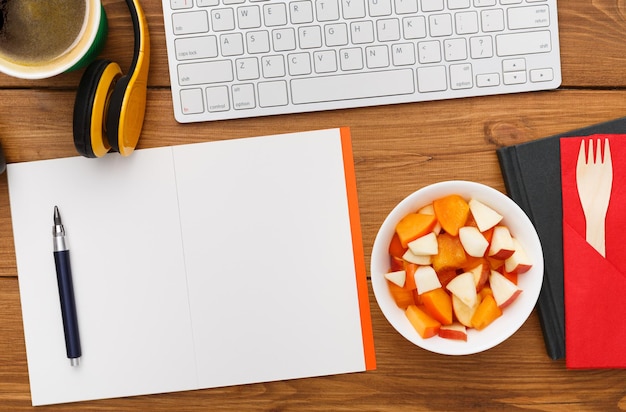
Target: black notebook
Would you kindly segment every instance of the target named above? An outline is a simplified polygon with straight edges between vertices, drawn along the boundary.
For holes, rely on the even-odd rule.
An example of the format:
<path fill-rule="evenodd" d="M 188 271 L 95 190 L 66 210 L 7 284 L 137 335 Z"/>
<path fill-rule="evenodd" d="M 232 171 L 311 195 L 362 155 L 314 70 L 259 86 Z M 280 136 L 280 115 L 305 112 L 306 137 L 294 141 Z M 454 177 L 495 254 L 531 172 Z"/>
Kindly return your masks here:
<path fill-rule="evenodd" d="M 562 235 L 562 207 L 561 190 L 560 149 L 559 138 L 571 136 L 586 136 L 594 134 L 626 134 L 626 117 L 537 140 L 498 149 L 497 153 L 507 193 L 527 214 L 536 227 L 542 245 L 545 263 L 544 280 L 538 302 L 538 312 L 548 355 L 554 360 L 565 358 L 565 324 Z"/>

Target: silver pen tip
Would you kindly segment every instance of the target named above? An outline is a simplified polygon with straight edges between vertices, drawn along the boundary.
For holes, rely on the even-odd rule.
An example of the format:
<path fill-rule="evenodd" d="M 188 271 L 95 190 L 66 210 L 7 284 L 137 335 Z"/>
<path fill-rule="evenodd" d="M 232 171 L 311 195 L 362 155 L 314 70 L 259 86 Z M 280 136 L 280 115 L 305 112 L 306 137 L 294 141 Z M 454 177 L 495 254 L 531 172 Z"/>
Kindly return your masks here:
<path fill-rule="evenodd" d="M 54 209 L 54 224 L 56 225 L 60 225 L 62 224 L 60 214 L 57 206 L 55 206 Z"/>

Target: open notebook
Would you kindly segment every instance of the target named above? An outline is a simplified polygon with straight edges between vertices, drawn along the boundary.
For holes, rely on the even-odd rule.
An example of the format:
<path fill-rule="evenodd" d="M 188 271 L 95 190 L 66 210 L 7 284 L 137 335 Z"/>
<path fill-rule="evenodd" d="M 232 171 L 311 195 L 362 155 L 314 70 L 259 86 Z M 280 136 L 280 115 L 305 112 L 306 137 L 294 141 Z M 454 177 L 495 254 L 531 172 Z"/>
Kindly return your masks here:
<path fill-rule="evenodd" d="M 97 160 L 78 157 L 12 164 L 7 169 L 32 400 L 35 405 L 225 386 L 360 371 L 376 368 L 349 129 L 326 130 L 139 150 L 128 158 L 109 156 Z M 52 249 L 52 217 L 55 204 L 61 211 L 70 249 L 83 356 L 79 367 L 72 367 L 66 357 Z"/>

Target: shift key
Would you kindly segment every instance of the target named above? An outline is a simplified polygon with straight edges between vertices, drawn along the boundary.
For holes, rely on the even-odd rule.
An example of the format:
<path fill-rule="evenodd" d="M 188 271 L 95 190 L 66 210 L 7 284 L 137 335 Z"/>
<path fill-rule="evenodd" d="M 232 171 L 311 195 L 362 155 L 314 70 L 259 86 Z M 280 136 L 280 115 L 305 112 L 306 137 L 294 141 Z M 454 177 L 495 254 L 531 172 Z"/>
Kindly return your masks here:
<path fill-rule="evenodd" d="M 496 51 L 498 56 L 506 56 L 521 55 L 537 53 L 546 53 L 552 51 L 551 35 L 550 31 L 525 32 L 521 33 L 505 34 L 496 36 Z"/>

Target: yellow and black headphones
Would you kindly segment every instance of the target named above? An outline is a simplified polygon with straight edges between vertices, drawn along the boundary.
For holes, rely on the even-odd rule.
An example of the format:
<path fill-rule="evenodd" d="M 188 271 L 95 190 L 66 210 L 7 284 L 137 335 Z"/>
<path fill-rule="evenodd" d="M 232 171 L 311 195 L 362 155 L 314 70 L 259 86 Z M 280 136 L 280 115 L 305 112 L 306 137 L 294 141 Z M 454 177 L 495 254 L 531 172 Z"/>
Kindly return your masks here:
<path fill-rule="evenodd" d="M 110 151 L 118 152 L 123 156 L 129 156 L 137 144 L 141 133 L 145 112 L 150 55 L 150 46 L 147 21 L 138 0 L 126 0 L 131 16 L 134 32 L 134 55 L 128 75 L 123 75 L 119 65 L 108 60 L 99 59 L 89 65 L 82 76 L 78 89 L 74 108 L 73 129 L 75 147 L 81 155 L 92 158 L 101 157 Z"/>

